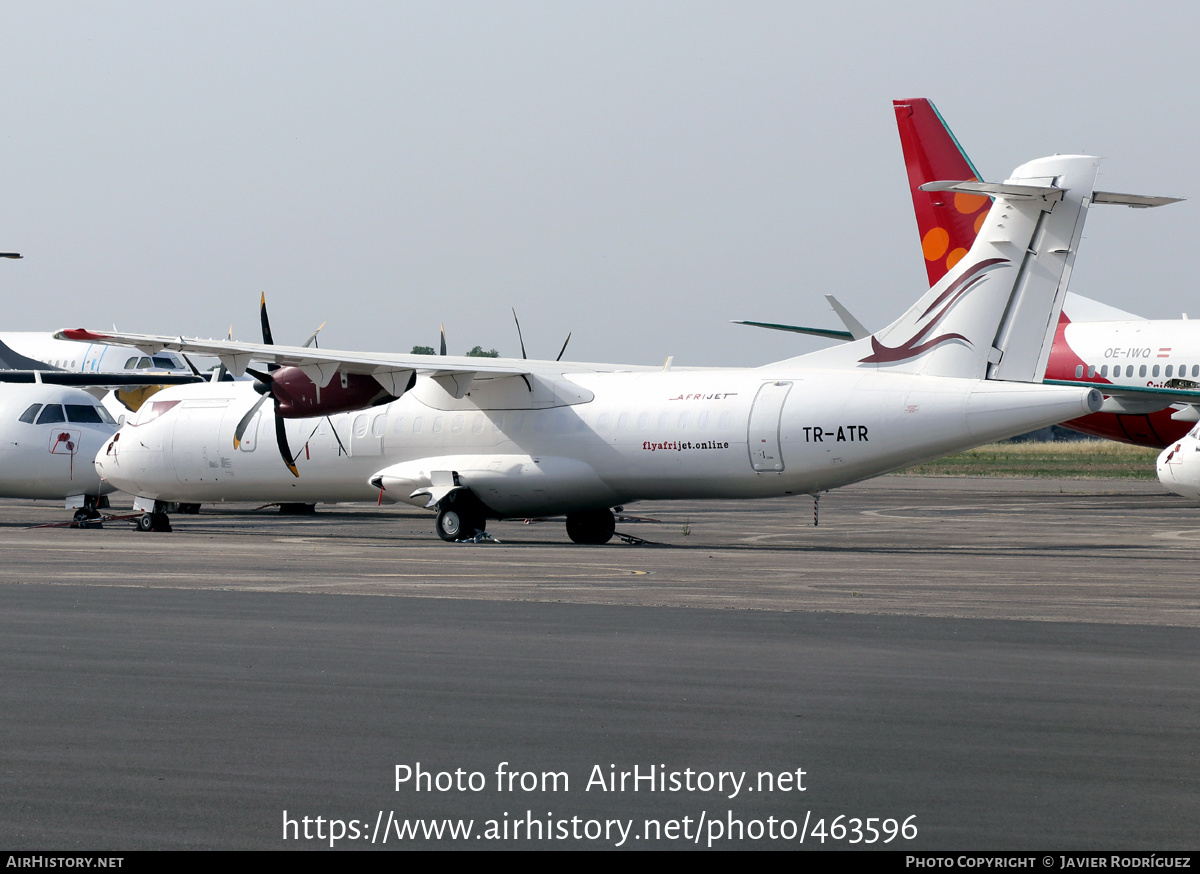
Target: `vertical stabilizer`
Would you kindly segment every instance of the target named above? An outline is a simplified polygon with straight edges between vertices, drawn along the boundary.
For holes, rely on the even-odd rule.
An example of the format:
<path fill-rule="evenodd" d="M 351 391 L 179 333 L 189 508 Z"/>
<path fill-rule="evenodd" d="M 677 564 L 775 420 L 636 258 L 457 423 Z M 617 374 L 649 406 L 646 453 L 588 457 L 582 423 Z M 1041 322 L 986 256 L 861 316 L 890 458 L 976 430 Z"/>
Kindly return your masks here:
<path fill-rule="evenodd" d="M 942 180 L 981 180 L 978 172 L 932 102 L 924 97 L 893 101 L 922 250 L 930 285 L 935 285 L 971 248 L 978 232 L 982 227 L 992 202 L 989 196 L 964 192 L 922 191 L 921 185 Z"/>
<path fill-rule="evenodd" d="M 1035 382 L 1043 374 L 1094 185 L 1099 159 L 1088 156 L 1055 156 L 1023 164 L 1005 183 L 953 182 L 927 184 L 925 190 L 975 193 L 996 199 L 970 251 L 929 292 L 896 322 L 869 338 L 870 352 L 857 362 L 899 372 Z"/>

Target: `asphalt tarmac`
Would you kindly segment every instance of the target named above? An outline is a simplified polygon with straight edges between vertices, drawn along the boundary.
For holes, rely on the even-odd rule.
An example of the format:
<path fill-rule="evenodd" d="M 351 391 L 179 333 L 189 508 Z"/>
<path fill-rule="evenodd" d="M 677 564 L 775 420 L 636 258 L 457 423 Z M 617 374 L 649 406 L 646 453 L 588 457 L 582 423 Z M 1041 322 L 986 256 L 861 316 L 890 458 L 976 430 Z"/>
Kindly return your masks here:
<path fill-rule="evenodd" d="M 0 725 L 0 849 L 661 848 L 1052 850 L 1195 849 L 1200 841 L 1200 584 L 1200 510 L 1146 482 L 888 478 L 825 495 L 816 529 L 811 499 L 733 504 L 670 503 L 630 507 L 617 529 L 647 543 L 572 546 L 559 521 L 491 523 L 497 543 L 446 545 L 433 535 L 431 515 L 405 507 L 324 507 L 308 518 L 237 506 L 172 517 L 174 533 L 138 533 L 121 521 L 96 531 L 29 527 L 68 518 L 52 503 L 0 502 Z"/>

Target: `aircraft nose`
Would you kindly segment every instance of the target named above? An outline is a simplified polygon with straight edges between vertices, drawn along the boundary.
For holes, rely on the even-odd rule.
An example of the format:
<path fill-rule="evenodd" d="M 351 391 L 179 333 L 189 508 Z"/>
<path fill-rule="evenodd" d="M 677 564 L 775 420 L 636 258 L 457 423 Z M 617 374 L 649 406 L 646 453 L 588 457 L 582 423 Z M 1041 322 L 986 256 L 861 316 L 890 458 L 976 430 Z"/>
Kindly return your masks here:
<path fill-rule="evenodd" d="M 97 470 L 103 478 L 118 466 L 117 461 L 120 439 L 125 429 L 121 429 L 102 443 L 94 462 Z"/>

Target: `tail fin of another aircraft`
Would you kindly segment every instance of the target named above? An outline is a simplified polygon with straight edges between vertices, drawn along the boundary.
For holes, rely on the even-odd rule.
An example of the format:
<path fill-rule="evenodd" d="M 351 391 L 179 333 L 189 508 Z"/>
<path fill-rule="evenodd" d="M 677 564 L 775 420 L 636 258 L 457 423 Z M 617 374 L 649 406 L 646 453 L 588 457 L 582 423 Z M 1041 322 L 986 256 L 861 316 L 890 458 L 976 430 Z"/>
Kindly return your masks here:
<path fill-rule="evenodd" d="M 929 283 L 933 287 L 969 251 L 986 218 L 992 202 L 989 196 L 964 192 L 922 191 L 919 186 L 942 180 L 962 180 L 979 181 L 981 177 L 931 101 L 922 98 L 893 101 Z"/>

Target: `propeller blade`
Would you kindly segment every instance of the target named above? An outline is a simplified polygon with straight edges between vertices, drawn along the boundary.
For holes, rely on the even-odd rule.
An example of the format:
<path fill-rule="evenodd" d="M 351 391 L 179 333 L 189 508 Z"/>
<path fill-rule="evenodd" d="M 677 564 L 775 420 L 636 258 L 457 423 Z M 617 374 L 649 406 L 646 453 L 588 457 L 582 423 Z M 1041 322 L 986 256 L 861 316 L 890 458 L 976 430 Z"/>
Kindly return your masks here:
<path fill-rule="evenodd" d="M 276 414 L 274 417 L 277 442 L 282 459 L 289 470 L 295 477 L 299 477 L 298 469 L 296 467 L 288 445 L 286 433 L 286 424 L 284 419 Z"/>
<path fill-rule="evenodd" d="M 265 291 L 262 295 L 260 305 L 260 317 L 263 345 L 274 345 L 265 300 Z M 272 363 L 268 365 L 268 372 L 274 372 L 280 365 Z"/>
<path fill-rule="evenodd" d="M 273 378 L 270 374 L 248 367 L 244 370 L 248 374 L 255 377 L 263 387 L 258 389 L 261 393 L 269 392 L 273 383 Z"/>
<path fill-rule="evenodd" d="M 560 352 L 555 360 L 557 361 L 561 360 L 573 333 L 569 332 Z"/>
<path fill-rule="evenodd" d="M 444 324 L 440 324 L 440 356 L 447 356 L 447 345 Z"/>
<path fill-rule="evenodd" d="M 265 393 L 255 402 L 249 410 L 238 423 L 234 432 L 234 446 L 235 450 L 239 448 L 246 429 L 264 402 L 268 398 Z"/>
<path fill-rule="evenodd" d="M 522 359 L 527 359 L 527 356 L 523 341 L 523 338 L 518 318 L 515 312 L 515 308 L 512 308 L 512 312 L 518 333 L 518 336 L 522 353 Z"/>
<path fill-rule="evenodd" d="M 327 322 L 323 322 L 310 336 L 303 345 L 303 348 L 308 348 L 311 344 L 315 349 L 317 346 L 317 336 L 324 327 Z"/>

